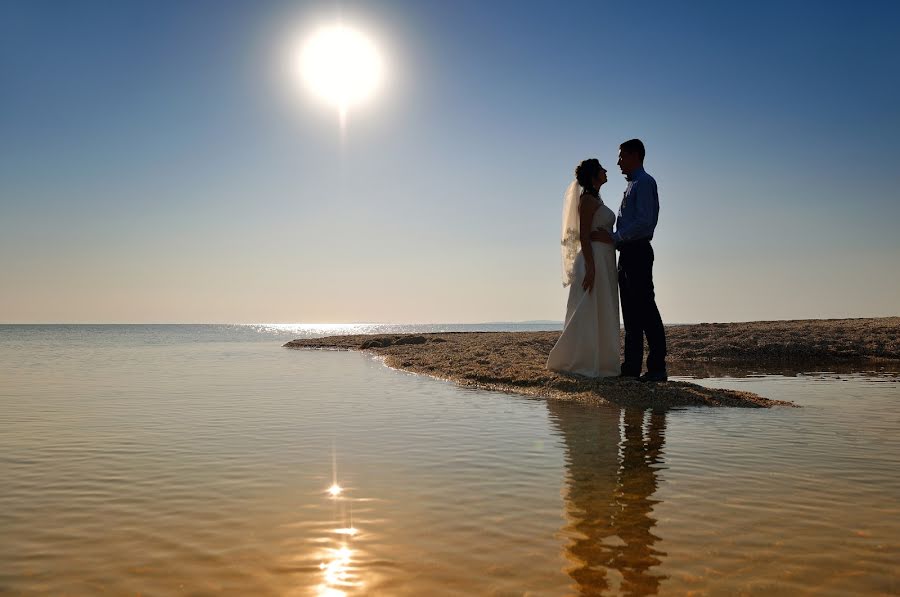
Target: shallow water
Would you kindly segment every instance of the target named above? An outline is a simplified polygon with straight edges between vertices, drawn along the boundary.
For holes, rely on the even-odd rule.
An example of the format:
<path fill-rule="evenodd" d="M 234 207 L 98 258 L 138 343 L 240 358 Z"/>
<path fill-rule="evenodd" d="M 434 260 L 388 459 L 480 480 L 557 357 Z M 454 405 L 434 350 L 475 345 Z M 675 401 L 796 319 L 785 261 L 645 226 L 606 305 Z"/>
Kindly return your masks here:
<path fill-rule="evenodd" d="M 457 388 L 452 384 L 390 370 L 369 356 L 353 353 L 286 350 L 280 344 L 296 336 L 361 330 L 226 326 L 0 326 L 0 594 L 283 595 L 509 595 L 743 593 L 756 594 L 895 594 L 900 592 L 900 384 L 897 377 L 832 374 L 705 379 L 699 383 L 749 390 L 804 406 L 766 410 L 687 408 L 658 413 L 594 407 Z M 438 331 L 449 326 L 402 326 L 378 331 Z M 327 489 L 336 482 L 343 490 L 335 497 Z"/>

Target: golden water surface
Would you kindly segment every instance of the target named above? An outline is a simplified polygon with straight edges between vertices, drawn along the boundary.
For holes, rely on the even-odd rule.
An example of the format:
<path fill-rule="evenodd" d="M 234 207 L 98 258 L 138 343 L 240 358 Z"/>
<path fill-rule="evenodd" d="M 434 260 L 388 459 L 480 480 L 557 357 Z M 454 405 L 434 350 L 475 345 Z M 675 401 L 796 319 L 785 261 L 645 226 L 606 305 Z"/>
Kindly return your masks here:
<path fill-rule="evenodd" d="M 897 594 L 900 590 L 900 415 L 897 377 L 823 374 L 704 380 L 704 384 L 736 387 L 801 404 L 804 408 L 760 410 L 691 408 L 656 412 L 596 407 L 461 389 L 451 384 L 392 371 L 363 354 L 282 350 L 280 336 L 252 338 L 190 328 L 0 328 L 0 595 L 464 595 Z"/>

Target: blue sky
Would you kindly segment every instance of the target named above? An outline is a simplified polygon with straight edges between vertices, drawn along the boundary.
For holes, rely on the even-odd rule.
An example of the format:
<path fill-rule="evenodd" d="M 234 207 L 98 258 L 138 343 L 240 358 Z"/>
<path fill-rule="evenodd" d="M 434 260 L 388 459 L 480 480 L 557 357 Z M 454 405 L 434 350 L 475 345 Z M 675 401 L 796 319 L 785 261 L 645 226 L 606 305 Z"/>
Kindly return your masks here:
<path fill-rule="evenodd" d="M 900 238 L 895 229 L 900 219 L 900 42 L 895 32 L 900 6 L 893 2 L 634 3 L 578 2 L 54 2 L 5 0 L 0 12 L 0 322 L 455 321 L 562 319 L 565 305 L 557 246 L 562 194 L 578 161 L 596 156 L 612 173 L 602 195 L 615 211 L 625 184 L 614 165 L 618 142 L 640 136 L 648 147 L 646 167 L 660 184 L 661 213 L 655 241 L 657 294 L 664 320 L 673 322 L 900 315 Z M 388 69 L 386 84 L 374 102 L 351 112 L 344 137 L 335 113 L 315 102 L 284 71 L 288 43 L 338 19 L 370 33 L 383 50 Z"/>

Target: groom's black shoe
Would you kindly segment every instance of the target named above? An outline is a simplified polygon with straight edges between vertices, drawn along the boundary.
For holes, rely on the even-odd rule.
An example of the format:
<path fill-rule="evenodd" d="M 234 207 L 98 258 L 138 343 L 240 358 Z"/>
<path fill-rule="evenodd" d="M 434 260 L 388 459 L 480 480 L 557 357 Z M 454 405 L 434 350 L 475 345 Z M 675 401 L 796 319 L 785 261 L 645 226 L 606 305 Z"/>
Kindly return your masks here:
<path fill-rule="evenodd" d="M 620 369 L 620 374 L 616 377 L 623 380 L 638 380 L 640 376 L 640 371 L 635 372 L 627 368 L 623 365 Z"/>
<path fill-rule="evenodd" d="M 667 371 L 664 369 L 659 371 L 649 372 L 646 373 L 640 377 L 640 381 L 645 382 L 667 382 Z"/>

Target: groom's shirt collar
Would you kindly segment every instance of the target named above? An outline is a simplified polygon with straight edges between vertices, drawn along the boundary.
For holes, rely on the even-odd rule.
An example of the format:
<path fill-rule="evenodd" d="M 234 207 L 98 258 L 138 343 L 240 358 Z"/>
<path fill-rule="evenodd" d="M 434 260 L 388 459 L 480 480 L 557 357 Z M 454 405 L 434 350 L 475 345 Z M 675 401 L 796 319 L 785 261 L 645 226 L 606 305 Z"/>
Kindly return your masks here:
<path fill-rule="evenodd" d="M 639 166 L 632 172 L 626 176 L 626 181 L 633 181 L 640 177 L 645 171 L 644 171 L 643 167 Z"/>

